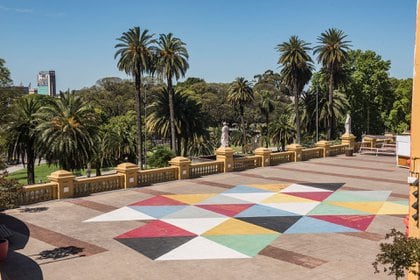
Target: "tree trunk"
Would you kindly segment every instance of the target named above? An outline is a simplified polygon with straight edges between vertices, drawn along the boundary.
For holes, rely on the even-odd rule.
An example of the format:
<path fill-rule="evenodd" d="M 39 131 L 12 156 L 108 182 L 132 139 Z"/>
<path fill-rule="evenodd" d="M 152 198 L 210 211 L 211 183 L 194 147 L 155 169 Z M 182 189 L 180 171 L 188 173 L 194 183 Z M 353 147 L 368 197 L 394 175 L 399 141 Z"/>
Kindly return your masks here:
<path fill-rule="evenodd" d="M 27 181 L 29 185 L 35 184 L 35 171 L 34 171 L 36 156 L 35 158 L 35 153 L 33 149 L 34 144 L 33 141 L 30 140 L 28 144 L 27 142 L 28 147 L 26 151 L 27 155 Z"/>
<path fill-rule="evenodd" d="M 331 140 L 333 136 L 334 132 L 334 123 L 333 104 L 333 100 L 334 82 L 334 78 L 333 73 L 331 68 L 330 72 L 329 83 L 329 92 L 328 109 L 330 113 L 329 118 L 329 122 L 327 132 L 327 140 Z"/>
<path fill-rule="evenodd" d="M 143 145 L 142 136 L 142 115 L 141 106 L 142 102 L 141 93 L 141 75 L 137 75 L 133 78 L 135 78 L 135 90 L 136 106 L 137 128 L 138 135 L 137 136 L 137 155 L 138 165 L 141 170 L 143 165 L 142 150 Z"/>
<path fill-rule="evenodd" d="M 295 118 L 296 132 L 296 143 L 299 144 L 300 144 L 301 140 L 300 121 L 299 106 L 299 95 L 298 88 L 297 79 L 295 79 L 293 87 L 294 99 L 294 105 L 296 120 Z"/>
<path fill-rule="evenodd" d="M 172 78 L 169 76 L 167 79 L 168 92 L 169 96 L 169 102 L 170 120 L 171 140 L 171 148 L 173 152 L 177 155 L 180 155 L 175 143 L 175 124 L 174 107 L 173 98 L 174 100 L 174 95 L 172 83 Z"/>
<path fill-rule="evenodd" d="M 246 142 L 246 135 L 244 119 L 244 110 L 243 106 L 240 106 L 240 115 L 242 130 L 243 134 L 242 145 L 242 153 L 245 154 L 246 154 L 246 148 L 245 150 Z"/>
<path fill-rule="evenodd" d="M 270 142 L 269 135 L 269 112 L 266 112 L 266 136 L 265 134 L 266 140 L 266 148 L 270 147 L 269 146 L 269 140 Z"/>

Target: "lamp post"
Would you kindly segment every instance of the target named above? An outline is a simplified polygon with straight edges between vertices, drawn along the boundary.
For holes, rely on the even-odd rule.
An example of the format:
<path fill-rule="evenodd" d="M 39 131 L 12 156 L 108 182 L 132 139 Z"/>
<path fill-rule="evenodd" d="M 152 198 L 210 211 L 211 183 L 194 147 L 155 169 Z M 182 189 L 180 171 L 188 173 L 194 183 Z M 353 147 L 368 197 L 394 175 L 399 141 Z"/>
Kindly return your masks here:
<path fill-rule="evenodd" d="M 318 131 L 318 124 L 319 122 L 318 117 L 319 119 L 318 112 L 318 91 L 315 92 L 316 96 L 316 141 L 317 143 L 319 139 L 317 138 L 319 138 Z"/>

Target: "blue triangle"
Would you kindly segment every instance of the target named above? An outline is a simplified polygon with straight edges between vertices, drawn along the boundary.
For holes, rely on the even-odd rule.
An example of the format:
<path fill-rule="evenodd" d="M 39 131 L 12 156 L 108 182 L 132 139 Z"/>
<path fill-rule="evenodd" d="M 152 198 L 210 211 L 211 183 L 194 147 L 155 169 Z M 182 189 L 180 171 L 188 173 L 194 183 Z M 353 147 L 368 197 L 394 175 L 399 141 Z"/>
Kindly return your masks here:
<path fill-rule="evenodd" d="M 343 226 L 336 224 L 305 216 L 297 222 L 284 232 L 284 234 L 303 233 L 319 233 L 340 232 L 359 232 L 358 230 Z"/>
<path fill-rule="evenodd" d="M 168 206 L 129 206 L 130 208 L 158 219 L 163 217 L 169 214 L 171 214 L 180 210 L 186 207 L 186 205 L 172 205 Z"/>
<path fill-rule="evenodd" d="M 224 192 L 225 193 L 263 193 L 272 192 L 270 191 L 269 191 L 257 188 L 242 185 L 238 185 Z"/>
<path fill-rule="evenodd" d="M 288 216 L 298 216 L 298 214 L 279 209 L 262 205 L 258 204 L 254 205 L 241 212 L 236 215 L 235 217 L 259 217 Z"/>

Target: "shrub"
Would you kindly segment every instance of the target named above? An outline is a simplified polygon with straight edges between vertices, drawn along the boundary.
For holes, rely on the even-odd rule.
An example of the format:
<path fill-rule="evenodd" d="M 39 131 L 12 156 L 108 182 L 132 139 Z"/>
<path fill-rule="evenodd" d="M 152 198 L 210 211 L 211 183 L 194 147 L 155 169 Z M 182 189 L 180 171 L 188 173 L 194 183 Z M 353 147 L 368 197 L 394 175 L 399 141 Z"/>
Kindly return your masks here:
<path fill-rule="evenodd" d="M 392 243 L 381 243 L 380 245 L 381 253 L 377 254 L 375 262 L 372 264 L 375 270 L 375 273 L 379 273 L 378 266 L 380 264 L 384 266 L 383 271 L 388 273 L 388 275 L 394 275 L 396 279 L 404 277 L 407 270 L 415 274 L 419 274 L 413 270 L 418 262 L 420 262 L 420 239 L 405 236 L 402 232 L 392 229 L 390 233 L 386 234 L 386 239 L 393 238 Z"/>
<path fill-rule="evenodd" d="M 162 146 L 158 146 L 157 148 L 153 150 L 152 154 L 147 158 L 147 162 L 150 167 L 155 168 L 167 167 L 169 165 L 168 161 L 176 155 L 173 152 L 167 148 Z"/>
<path fill-rule="evenodd" d="M 23 192 L 23 189 L 21 184 L 19 184 L 17 180 L 12 179 L 10 180 L 4 177 L 0 177 L 0 210 L 2 210 L 12 208 L 19 206 L 20 200 L 22 196 Z"/>

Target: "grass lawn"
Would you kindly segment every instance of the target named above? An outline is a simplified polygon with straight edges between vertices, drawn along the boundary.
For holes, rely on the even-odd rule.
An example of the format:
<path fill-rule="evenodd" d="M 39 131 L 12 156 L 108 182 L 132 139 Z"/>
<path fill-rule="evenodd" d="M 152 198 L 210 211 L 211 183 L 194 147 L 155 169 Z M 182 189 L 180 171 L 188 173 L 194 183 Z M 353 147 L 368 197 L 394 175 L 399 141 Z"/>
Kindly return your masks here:
<path fill-rule="evenodd" d="M 44 182 L 48 182 L 47 176 L 48 176 L 53 172 L 59 170 L 59 167 L 55 165 L 48 166 L 48 164 L 43 163 L 45 164 L 36 165 L 35 168 L 35 183 Z M 18 182 L 24 185 L 28 184 L 27 183 L 27 179 L 26 168 L 11 173 L 6 177 L 9 179 L 14 179 L 18 180 Z M 86 174 L 86 170 L 82 170 L 80 171 L 76 171 L 73 173 L 77 176 L 81 176 Z M 104 171 L 108 171 L 114 169 L 112 168 L 105 168 L 100 170 Z M 93 176 L 96 172 L 96 170 L 92 169 L 91 173 Z"/>

